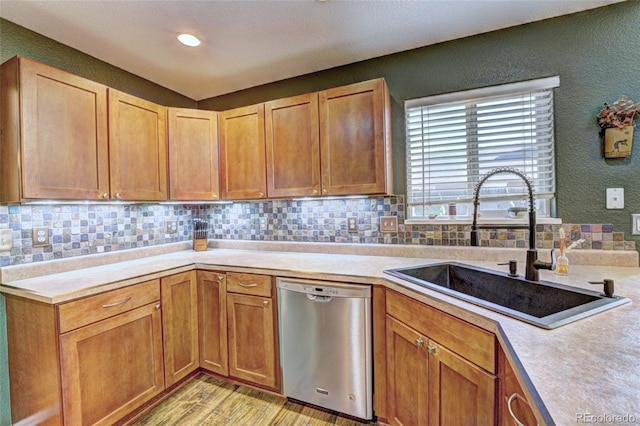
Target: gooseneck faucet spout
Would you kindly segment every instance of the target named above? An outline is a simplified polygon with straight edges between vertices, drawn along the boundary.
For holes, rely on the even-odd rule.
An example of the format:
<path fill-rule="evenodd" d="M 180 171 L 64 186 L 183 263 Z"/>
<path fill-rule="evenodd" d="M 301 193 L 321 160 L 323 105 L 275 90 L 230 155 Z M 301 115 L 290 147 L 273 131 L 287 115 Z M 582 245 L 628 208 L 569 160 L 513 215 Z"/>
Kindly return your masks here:
<path fill-rule="evenodd" d="M 555 258 L 553 248 L 551 251 L 551 262 L 545 262 L 538 260 L 538 255 L 536 247 L 535 233 L 536 227 L 536 213 L 532 185 L 528 177 L 520 171 L 513 168 L 501 167 L 492 170 L 480 179 L 474 190 L 473 201 L 474 206 L 471 233 L 471 246 L 479 246 L 478 229 L 490 229 L 503 228 L 504 226 L 489 225 L 479 226 L 477 223 L 477 215 L 479 203 L 479 196 L 480 190 L 487 179 L 497 174 L 506 173 L 513 174 L 521 178 L 525 183 L 527 187 L 529 200 L 529 221 L 528 226 L 516 225 L 507 227 L 511 229 L 528 229 L 529 233 L 529 249 L 527 250 L 526 263 L 525 279 L 535 281 L 539 281 L 539 269 L 555 270 Z"/>

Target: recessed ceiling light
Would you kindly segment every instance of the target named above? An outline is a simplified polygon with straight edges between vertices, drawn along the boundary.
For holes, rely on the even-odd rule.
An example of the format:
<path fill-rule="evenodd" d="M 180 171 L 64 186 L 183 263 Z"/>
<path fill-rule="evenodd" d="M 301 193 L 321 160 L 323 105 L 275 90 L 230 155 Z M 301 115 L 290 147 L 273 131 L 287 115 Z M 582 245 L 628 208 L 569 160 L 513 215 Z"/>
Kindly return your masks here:
<path fill-rule="evenodd" d="M 183 33 L 181 33 L 177 35 L 178 40 L 183 44 L 187 46 L 194 47 L 200 45 L 200 40 L 195 36 L 191 34 Z"/>

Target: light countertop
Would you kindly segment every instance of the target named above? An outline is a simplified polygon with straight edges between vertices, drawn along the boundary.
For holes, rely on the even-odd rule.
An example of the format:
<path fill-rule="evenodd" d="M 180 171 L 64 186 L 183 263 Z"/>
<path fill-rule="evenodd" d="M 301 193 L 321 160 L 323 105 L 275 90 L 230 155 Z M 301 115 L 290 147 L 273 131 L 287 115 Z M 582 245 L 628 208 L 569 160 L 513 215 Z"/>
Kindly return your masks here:
<path fill-rule="evenodd" d="M 203 252 L 194 252 L 182 243 L 159 249 L 123 252 L 106 257 L 92 256 L 61 262 L 56 261 L 2 268 L 0 291 L 48 303 L 59 303 L 191 269 L 195 267 L 213 270 L 263 273 L 270 275 L 383 285 L 450 313 L 495 333 L 517 369 L 526 371 L 522 378 L 530 388 L 530 397 L 541 400 L 553 421 L 560 425 L 584 422 L 590 416 L 622 416 L 640 423 L 640 299 L 640 268 L 636 266 L 608 266 L 572 265 L 570 275 L 560 277 L 548 271 L 540 271 L 540 279 L 595 290 L 588 282 L 609 278 L 615 280 L 615 294 L 630 298 L 630 303 L 552 330 L 545 330 L 385 274 L 383 270 L 439 262 L 444 258 L 491 269 L 504 270 L 505 266 L 497 266 L 495 262 L 523 256 L 524 250 L 510 251 L 474 248 L 450 248 L 426 252 L 413 249 L 384 256 L 378 247 L 363 247 L 365 254 L 344 254 L 328 253 L 321 245 L 251 244 L 227 245 L 234 248 L 220 248 L 223 244 Z M 323 253 L 299 251 L 305 248 Z"/>

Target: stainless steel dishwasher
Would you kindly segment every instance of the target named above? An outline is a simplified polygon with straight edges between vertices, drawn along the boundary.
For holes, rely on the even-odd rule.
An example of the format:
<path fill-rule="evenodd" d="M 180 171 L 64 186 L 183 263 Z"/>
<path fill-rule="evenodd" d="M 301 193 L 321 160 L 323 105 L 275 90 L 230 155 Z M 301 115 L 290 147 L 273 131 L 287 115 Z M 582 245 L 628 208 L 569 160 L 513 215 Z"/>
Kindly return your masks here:
<path fill-rule="evenodd" d="M 343 284 L 317 281 L 277 278 L 277 282 L 281 363 L 283 375 L 283 392 L 285 396 L 363 419 L 372 419 L 372 347 L 371 286 Z"/>

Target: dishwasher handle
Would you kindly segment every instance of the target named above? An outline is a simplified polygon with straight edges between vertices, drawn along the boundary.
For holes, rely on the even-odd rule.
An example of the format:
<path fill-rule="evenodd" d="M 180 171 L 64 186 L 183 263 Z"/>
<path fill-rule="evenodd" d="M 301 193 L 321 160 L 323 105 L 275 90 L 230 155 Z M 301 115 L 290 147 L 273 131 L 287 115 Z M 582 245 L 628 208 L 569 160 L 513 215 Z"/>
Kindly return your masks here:
<path fill-rule="evenodd" d="M 333 297 L 329 296 L 320 296 L 313 294 L 307 294 L 307 298 L 312 301 L 320 303 L 327 303 L 331 301 Z"/>

